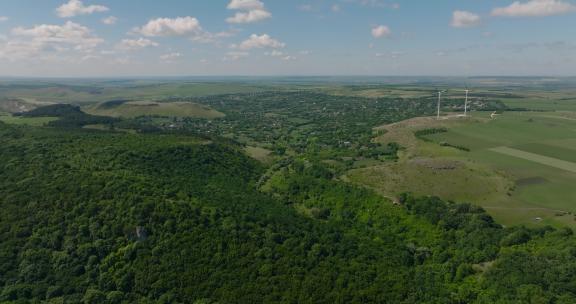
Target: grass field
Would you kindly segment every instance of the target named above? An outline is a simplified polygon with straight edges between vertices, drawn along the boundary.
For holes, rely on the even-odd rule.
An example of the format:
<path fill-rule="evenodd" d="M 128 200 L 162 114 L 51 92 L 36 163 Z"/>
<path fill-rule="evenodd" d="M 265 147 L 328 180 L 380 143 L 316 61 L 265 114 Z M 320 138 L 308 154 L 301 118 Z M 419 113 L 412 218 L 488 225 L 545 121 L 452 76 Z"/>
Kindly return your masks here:
<path fill-rule="evenodd" d="M 188 102 L 163 102 L 141 101 L 130 101 L 114 107 L 103 107 L 100 105 L 85 107 L 84 109 L 88 114 L 116 117 L 124 117 L 128 118 L 142 116 L 156 115 L 160 116 L 183 117 L 189 117 L 206 118 L 210 119 L 222 117 L 225 115 L 206 106 Z"/>
<path fill-rule="evenodd" d="M 533 162 L 556 168 L 562 170 L 568 171 L 576 174 L 576 163 L 571 162 L 558 159 L 524 151 L 507 147 L 496 147 L 489 150 L 492 151 L 503 154 L 519 158 Z"/>
<path fill-rule="evenodd" d="M 269 85 L 261 86 L 253 84 L 218 82 L 211 83 L 205 82 L 200 83 L 184 81 L 163 82 L 159 81 L 100 81 L 94 82 L 70 83 L 64 84 L 35 82 L 31 83 L 12 83 L 6 86 L 0 86 L 0 97 L 11 98 L 19 98 L 35 103 L 44 103 L 48 102 L 81 104 L 86 103 L 94 103 L 127 98 L 132 99 L 151 100 L 172 97 L 191 97 L 223 94 L 248 93 L 274 89 L 282 90 L 288 88 Z"/>
<path fill-rule="evenodd" d="M 401 159 L 397 163 L 349 171 L 346 177 L 353 182 L 366 185 L 386 195 L 395 195 L 403 191 L 440 196 L 446 199 L 471 202 L 483 206 L 499 221 L 507 225 L 519 224 L 534 225 L 550 224 L 576 226 L 576 221 L 572 214 L 576 213 L 576 131 L 576 123 L 571 112 L 506 112 L 493 120 L 488 118 L 488 113 L 474 113 L 473 117 L 467 119 L 455 118 L 437 121 L 431 118 L 419 118 L 384 127 L 389 131 L 377 140 L 384 142 L 396 141 L 406 148 L 401 154 Z M 412 133 L 416 130 L 445 127 L 449 132 L 426 136 L 431 142 L 416 139 Z M 440 142 L 467 147 L 471 152 L 465 152 L 449 147 L 439 146 Z"/>
<path fill-rule="evenodd" d="M 567 119 L 559 119 L 560 115 L 556 113 L 514 112 L 508 112 L 494 120 L 487 121 L 483 123 L 473 123 L 451 128 L 448 133 L 432 135 L 428 137 L 436 142 L 444 141 L 456 145 L 462 145 L 468 147 L 472 150 L 466 157 L 478 162 L 491 166 L 494 170 L 506 172 L 517 185 L 508 200 L 503 199 L 500 206 L 496 205 L 490 207 L 505 219 L 518 218 L 518 214 L 513 214 L 520 208 L 514 208 L 510 210 L 497 208 L 507 204 L 518 203 L 521 207 L 531 210 L 530 216 L 545 218 L 552 212 L 556 215 L 561 211 L 568 212 L 576 212 L 576 190 L 574 186 L 576 182 L 576 165 L 573 161 L 576 154 L 576 121 Z M 521 184 L 523 180 L 537 180 L 537 183 Z"/>
<path fill-rule="evenodd" d="M 264 163 L 270 163 L 273 159 L 271 155 L 271 151 L 260 147 L 248 146 L 245 148 L 245 152 L 251 157 L 260 161 Z"/>

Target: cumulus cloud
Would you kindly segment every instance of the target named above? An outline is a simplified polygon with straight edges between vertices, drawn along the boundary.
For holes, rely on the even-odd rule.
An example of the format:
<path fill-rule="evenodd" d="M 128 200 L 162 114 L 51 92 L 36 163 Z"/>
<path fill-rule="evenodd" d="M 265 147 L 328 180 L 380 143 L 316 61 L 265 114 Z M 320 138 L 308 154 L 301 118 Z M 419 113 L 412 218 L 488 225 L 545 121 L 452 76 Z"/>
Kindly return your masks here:
<path fill-rule="evenodd" d="M 36 43 L 45 44 L 67 44 L 73 46 L 76 50 L 90 49 L 95 47 L 103 42 L 103 39 L 97 37 L 92 34 L 90 29 L 74 22 L 69 21 L 62 25 L 52 25 L 44 24 L 29 28 L 18 27 L 12 30 L 12 35 L 22 37 L 27 37 Z"/>
<path fill-rule="evenodd" d="M 227 9 L 243 10 L 264 9 L 264 5 L 261 1 L 257 0 L 233 0 L 228 4 Z"/>
<path fill-rule="evenodd" d="M 109 17 L 104 18 L 101 20 L 103 24 L 108 25 L 112 25 L 116 24 L 117 20 L 118 20 L 117 18 L 113 16 L 109 16 Z"/>
<path fill-rule="evenodd" d="M 480 24 L 481 22 L 481 17 L 478 15 L 470 12 L 457 10 L 453 12 L 453 18 L 452 16 L 451 26 L 457 28 L 467 28 L 476 26 Z"/>
<path fill-rule="evenodd" d="M 228 18 L 225 20 L 229 23 L 241 24 L 242 23 L 252 23 L 267 19 L 271 17 L 271 13 L 266 10 L 263 3 L 259 0 L 233 0 L 228 4 L 227 8 L 233 10 L 240 10 L 240 12 L 236 12 L 234 16 Z"/>
<path fill-rule="evenodd" d="M 492 16 L 510 17 L 536 17 L 558 15 L 564 14 L 576 11 L 576 6 L 570 3 L 559 0 L 531 0 L 527 2 L 523 2 L 517 1 L 506 7 L 496 8 L 491 13 Z"/>
<path fill-rule="evenodd" d="M 125 39 L 120 42 L 117 47 L 122 50 L 137 50 L 149 47 L 155 47 L 159 46 L 159 44 L 151 40 L 144 38 L 141 38 L 137 39 Z"/>
<path fill-rule="evenodd" d="M 242 12 L 238 12 L 232 17 L 225 19 L 229 23 L 234 23 L 238 24 L 243 23 L 252 23 L 260 21 L 271 17 L 271 15 L 268 11 L 262 10 L 250 10 L 252 11 Z"/>
<path fill-rule="evenodd" d="M 0 22 L 4 22 L 9 20 L 9 17 L 5 16 L 0 16 Z"/>
<path fill-rule="evenodd" d="M 372 27 L 371 33 L 374 38 L 380 38 L 387 37 L 391 35 L 391 31 L 388 26 L 380 25 L 373 28 Z"/>
<path fill-rule="evenodd" d="M 188 17 L 178 17 L 173 19 L 169 18 L 159 18 L 151 20 L 146 24 L 140 28 L 136 28 L 135 32 L 151 37 L 166 36 L 190 36 L 199 34 L 203 32 L 200 22 L 194 17 L 186 16 Z"/>
<path fill-rule="evenodd" d="M 141 27 L 134 28 L 131 32 L 143 35 L 147 37 L 155 37 L 178 36 L 186 37 L 193 41 L 204 43 L 211 43 L 218 42 L 220 39 L 229 37 L 234 35 L 235 31 L 213 33 L 206 31 L 202 28 L 198 19 L 194 17 L 186 16 L 188 17 L 166 18 L 159 18 L 150 20 L 149 22 Z"/>
<path fill-rule="evenodd" d="M 4 43 L 0 43 L 0 57 L 10 59 L 8 60 L 26 59 L 51 53 L 82 53 L 85 55 L 93 51 L 98 46 L 104 42 L 104 40 L 94 35 L 89 28 L 73 22 L 69 21 L 62 25 L 53 25 L 45 24 L 39 25 L 29 28 L 20 27 L 14 28 L 11 32 L 10 37 L 6 39 Z"/>
<path fill-rule="evenodd" d="M 64 4 L 56 9 L 58 16 L 64 18 L 74 17 L 80 15 L 84 15 L 96 13 L 109 11 L 108 7 L 100 5 L 90 5 L 86 6 L 81 0 L 70 0 L 69 2 Z"/>
<path fill-rule="evenodd" d="M 274 48 L 276 49 L 285 47 L 285 43 L 283 43 L 271 37 L 267 34 L 258 35 L 252 34 L 249 38 L 238 45 L 232 45 L 232 48 L 237 48 L 243 50 L 249 50 L 259 48 Z"/>

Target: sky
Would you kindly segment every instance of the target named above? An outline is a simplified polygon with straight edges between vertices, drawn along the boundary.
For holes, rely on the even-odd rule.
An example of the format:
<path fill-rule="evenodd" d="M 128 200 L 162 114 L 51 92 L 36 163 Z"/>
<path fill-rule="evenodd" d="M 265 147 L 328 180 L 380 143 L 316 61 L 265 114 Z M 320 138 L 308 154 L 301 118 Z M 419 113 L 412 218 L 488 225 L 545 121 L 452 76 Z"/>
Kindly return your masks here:
<path fill-rule="evenodd" d="M 242 0 L 0 0 L 0 76 L 36 77 L 225 76 L 371 75 L 392 76 L 534 76 L 576 76 L 576 0 Z"/>

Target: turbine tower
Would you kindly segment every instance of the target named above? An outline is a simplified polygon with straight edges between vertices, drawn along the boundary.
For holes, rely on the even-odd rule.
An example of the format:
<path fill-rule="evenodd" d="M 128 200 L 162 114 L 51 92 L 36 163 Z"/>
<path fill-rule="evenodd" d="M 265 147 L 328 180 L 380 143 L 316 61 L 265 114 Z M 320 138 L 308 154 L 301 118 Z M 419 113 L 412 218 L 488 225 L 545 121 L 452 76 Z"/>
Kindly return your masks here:
<path fill-rule="evenodd" d="M 467 112 L 468 100 L 468 96 L 470 91 L 471 90 L 467 89 L 464 91 L 466 92 L 465 103 L 465 111 L 464 116 L 467 117 Z"/>
<path fill-rule="evenodd" d="M 437 112 L 437 120 L 441 119 L 440 118 L 441 101 L 442 93 L 446 91 L 438 91 L 438 95 Z"/>

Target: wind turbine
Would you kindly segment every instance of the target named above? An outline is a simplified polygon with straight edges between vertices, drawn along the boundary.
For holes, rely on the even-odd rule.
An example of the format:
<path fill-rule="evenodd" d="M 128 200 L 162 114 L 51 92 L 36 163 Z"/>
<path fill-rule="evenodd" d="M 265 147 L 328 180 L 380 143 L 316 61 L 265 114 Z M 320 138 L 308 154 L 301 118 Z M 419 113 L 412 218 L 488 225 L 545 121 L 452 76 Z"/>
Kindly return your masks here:
<path fill-rule="evenodd" d="M 440 114 L 441 102 L 442 93 L 447 92 L 445 91 L 438 91 L 438 95 L 437 112 L 437 120 L 441 119 L 440 118 Z"/>
<path fill-rule="evenodd" d="M 465 103 L 465 110 L 464 117 L 467 117 L 467 112 L 468 102 L 468 98 L 470 90 L 468 88 L 464 91 L 466 92 Z"/>

